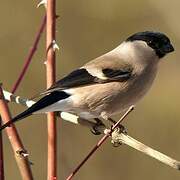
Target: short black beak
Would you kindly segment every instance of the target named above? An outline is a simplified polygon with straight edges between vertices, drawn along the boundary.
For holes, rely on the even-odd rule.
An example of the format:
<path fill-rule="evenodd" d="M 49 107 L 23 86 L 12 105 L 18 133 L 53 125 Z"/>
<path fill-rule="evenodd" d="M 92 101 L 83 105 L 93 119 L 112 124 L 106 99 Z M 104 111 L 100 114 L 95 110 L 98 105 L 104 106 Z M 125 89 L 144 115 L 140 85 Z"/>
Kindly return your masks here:
<path fill-rule="evenodd" d="M 174 46 L 173 48 L 172 44 L 169 43 L 168 45 L 164 46 L 163 50 L 165 53 L 169 53 L 174 51 Z"/>

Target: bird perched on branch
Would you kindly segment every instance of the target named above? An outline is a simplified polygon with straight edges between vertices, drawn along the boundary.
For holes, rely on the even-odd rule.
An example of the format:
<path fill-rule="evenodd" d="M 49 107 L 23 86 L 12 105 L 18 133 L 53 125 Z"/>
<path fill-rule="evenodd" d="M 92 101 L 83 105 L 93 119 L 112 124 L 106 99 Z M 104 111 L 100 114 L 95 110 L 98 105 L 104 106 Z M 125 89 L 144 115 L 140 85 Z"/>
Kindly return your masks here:
<path fill-rule="evenodd" d="M 174 49 L 168 37 L 164 33 L 149 31 L 139 32 L 134 34 L 129 37 L 117 47 L 111 51 L 89 62 L 78 69 L 73 71 L 69 74 L 54 84 L 48 89 L 40 94 L 40 100 L 38 101 L 29 108 L 15 117 L 9 122 L 0 127 L 0 131 L 13 123 L 33 114 L 57 111 L 63 111 L 75 114 L 84 119 L 95 119 L 97 118 L 109 120 L 111 116 L 120 112 L 126 109 L 130 106 L 134 104 L 142 98 L 150 88 L 156 75 L 160 60 L 167 54 L 175 50 Z"/>

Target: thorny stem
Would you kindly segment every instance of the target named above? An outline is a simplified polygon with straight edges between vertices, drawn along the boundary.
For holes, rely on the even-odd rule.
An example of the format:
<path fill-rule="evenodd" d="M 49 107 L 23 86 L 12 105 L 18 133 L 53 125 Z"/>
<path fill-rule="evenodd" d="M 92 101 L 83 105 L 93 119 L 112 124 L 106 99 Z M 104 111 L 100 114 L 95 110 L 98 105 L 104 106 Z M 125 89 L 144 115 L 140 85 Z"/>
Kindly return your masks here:
<path fill-rule="evenodd" d="M 87 161 L 96 151 L 105 141 L 118 126 L 125 118 L 134 108 L 135 107 L 131 106 L 120 119 L 117 123 L 116 122 L 110 130 L 108 131 L 110 132 L 106 132 L 108 133 L 104 135 L 99 141 L 92 149 L 88 154 L 83 160 L 73 171 L 66 179 L 67 180 L 71 180 L 74 176 L 79 170 Z"/>
<path fill-rule="evenodd" d="M 28 68 L 37 49 L 38 44 L 44 29 L 46 24 L 46 14 L 43 19 L 37 34 L 36 35 L 35 40 L 32 46 L 32 47 L 29 52 L 25 61 L 25 63 L 19 76 L 14 84 L 12 89 L 12 93 L 16 93 L 15 92 L 19 86 Z M 2 134 L 0 134 L 0 178 L 3 180 L 4 178 L 4 174 L 3 157 L 3 149 L 2 138 Z M 22 145 L 22 141 L 21 143 L 20 138 L 16 129 L 15 130 L 15 126 L 12 126 L 12 128 L 7 128 L 7 134 L 12 134 L 16 137 L 13 138 L 17 140 L 15 141 L 19 141 L 20 148 Z M 26 165 L 29 163 L 25 161 L 27 160 L 20 162 L 21 166 L 26 167 Z M 29 169 L 29 179 L 32 179 L 32 174 L 30 168 Z M 18 164 L 19 159 L 16 158 Z M 13 142 L 12 145 L 14 144 Z"/>
<path fill-rule="evenodd" d="M 17 80 L 14 84 L 12 88 L 12 93 L 15 93 L 21 82 L 32 60 L 33 56 L 35 53 L 37 49 L 38 44 L 44 29 L 46 24 L 46 14 L 43 19 L 37 34 L 36 35 L 35 40 L 32 46 L 32 47 L 29 52 L 25 61 L 25 63 L 19 76 L 17 79 Z M 12 126 L 11 130 L 8 129 L 10 128 L 7 128 L 7 132 L 10 131 L 12 131 L 13 134 L 15 135 L 15 139 L 18 141 L 20 141 L 20 138 L 17 131 L 14 126 Z M 3 149 L 2 144 L 2 139 L 1 142 L 1 158 L 2 158 L 3 158 L 3 154 L 2 153 Z M 2 159 L 1 160 L 1 168 L 3 167 L 3 163 Z M 22 145 L 22 143 L 20 142 L 18 143 Z M 12 133 L 10 132 L 7 134 Z M 29 170 L 30 172 L 30 167 Z M 0 138 L 2 138 L 1 136 Z"/>
<path fill-rule="evenodd" d="M 6 128 L 6 131 L 11 144 L 15 155 L 16 161 L 18 166 L 23 180 L 32 180 L 33 178 L 30 167 L 29 161 L 27 156 L 24 156 L 24 153 L 23 153 L 20 155 L 16 152 L 25 152 L 23 145 L 17 132 L 13 125 L 12 125 L 8 128 Z M 2 119 L 3 122 L 6 123 L 10 121 L 11 119 L 10 111 L 9 110 L 6 102 L 4 99 L 2 88 L 0 86 L 0 112 Z"/>
<path fill-rule="evenodd" d="M 53 42 L 55 41 L 56 21 L 56 1 L 54 0 L 47 0 L 47 20 L 46 39 L 46 47 L 47 53 L 46 70 L 47 84 L 47 88 L 49 88 L 55 81 L 55 52 L 53 48 Z M 48 123 L 47 121 L 48 135 L 48 170 L 47 179 L 49 180 L 53 180 L 57 179 L 57 151 L 56 153 L 57 144 L 56 140 L 57 138 L 56 125 L 56 121 L 55 114 L 52 112 L 47 114 Z"/>
<path fill-rule="evenodd" d="M 19 76 L 13 87 L 11 92 L 14 93 L 15 93 L 15 92 L 19 86 L 27 70 L 27 69 L 29 66 L 32 60 L 33 56 L 35 53 L 37 49 L 38 44 L 44 29 L 46 24 L 46 14 L 43 19 L 37 34 L 35 38 L 34 42 L 31 49 L 30 50 L 25 61 L 25 63 Z"/>

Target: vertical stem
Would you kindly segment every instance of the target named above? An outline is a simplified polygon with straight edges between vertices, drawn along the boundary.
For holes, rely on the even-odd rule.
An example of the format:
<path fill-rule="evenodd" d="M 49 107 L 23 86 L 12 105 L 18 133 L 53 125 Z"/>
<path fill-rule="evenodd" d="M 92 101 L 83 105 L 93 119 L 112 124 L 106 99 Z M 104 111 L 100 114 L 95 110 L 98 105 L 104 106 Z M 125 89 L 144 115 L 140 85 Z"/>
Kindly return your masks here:
<path fill-rule="evenodd" d="M 18 166 L 23 180 L 32 180 L 33 178 L 30 167 L 30 163 L 29 163 L 26 151 L 24 148 L 19 136 L 18 135 L 17 130 L 15 129 L 13 124 L 8 128 L 6 128 L 6 130 L 8 137 L 13 149 L 15 155 L 16 161 Z M 9 109 L 5 100 L 4 99 L 4 98 L 1 86 L 0 87 L 0 112 L 2 119 L 3 122 L 6 123 L 10 121 L 11 121 L 11 117 Z"/>
<path fill-rule="evenodd" d="M 56 4 L 55 0 L 47 0 L 47 21 L 46 40 L 47 57 L 46 68 L 47 84 L 47 88 L 49 88 L 55 81 L 55 52 L 53 48 L 53 42 L 55 41 L 56 21 Z M 56 120 L 55 115 L 52 111 L 51 113 L 48 113 L 47 117 L 48 121 L 47 125 L 48 131 L 48 172 L 47 179 L 49 180 L 53 180 L 57 178 L 57 169 L 56 164 L 57 166 L 56 148 L 57 144 L 56 143 Z"/>

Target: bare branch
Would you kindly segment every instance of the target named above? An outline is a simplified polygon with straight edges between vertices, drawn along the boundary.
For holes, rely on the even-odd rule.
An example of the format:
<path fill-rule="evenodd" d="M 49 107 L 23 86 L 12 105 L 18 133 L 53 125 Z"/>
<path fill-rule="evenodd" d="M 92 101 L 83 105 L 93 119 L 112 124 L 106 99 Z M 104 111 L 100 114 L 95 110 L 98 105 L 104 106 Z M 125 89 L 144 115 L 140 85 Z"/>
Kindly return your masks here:
<path fill-rule="evenodd" d="M 16 130 L 14 127 L 14 125 L 12 125 L 8 128 L 6 128 L 6 130 L 8 137 L 13 149 L 15 155 L 16 161 L 18 166 L 23 180 L 31 180 L 33 179 L 28 158 L 27 156 L 20 156 L 17 152 L 21 151 L 22 152 L 26 152 Z M 0 112 L 2 119 L 3 122 L 5 123 L 10 121 L 11 119 L 10 111 L 9 110 L 6 101 L 4 101 L 4 98 L 3 93 L 1 87 L 0 88 Z"/>
<path fill-rule="evenodd" d="M 120 124 L 127 116 L 134 108 L 132 105 L 124 114 L 117 123 L 114 124 L 112 128 L 107 131 L 103 131 L 107 133 L 98 141 L 98 142 L 91 150 L 87 155 L 79 164 L 73 171 L 66 179 L 67 180 L 71 180 L 74 176 L 80 169 L 88 160 L 97 150 L 105 141 L 111 134 Z"/>
<path fill-rule="evenodd" d="M 36 102 L 31 100 L 30 100 L 23 98 L 22 98 L 19 96 L 17 96 L 7 91 L 3 90 L 3 95 L 4 93 L 5 100 L 12 102 L 14 102 L 18 104 L 20 104 L 24 106 L 30 107 L 31 106 Z"/>
<path fill-rule="evenodd" d="M 44 17 L 41 24 L 37 34 L 35 38 L 34 42 L 31 49 L 30 50 L 25 61 L 25 63 L 19 76 L 12 89 L 12 93 L 16 93 L 15 92 L 19 86 L 27 70 L 27 69 L 29 66 L 32 60 L 33 56 L 35 53 L 37 49 L 38 44 L 41 36 L 46 24 L 46 16 L 44 16 Z"/>
<path fill-rule="evenodd" d="M 56 27 L 56 0 L 47 0 L 47 4 L 46 13 L 47 19 L 46 38 L 46 51 L 47 55 L 46 68 L 47 88 L 49 88 L 55 81 L 55 73 L 56 75 L 55 66 L 55 52 L 53 48 L 53 42 L 55 41 Z M 47 114 L 48 123 L 47 121 L 48 135 L 48 172 L 47 179 L 49 180 L 56 179 L 57 177 L 57 151 L 56 153 L 57 146 L 57 142 L 56 122 L 55 113 L 51 112 Z"/>
<path fill-rule="evenodd" d="M 135 149 L 148 155 L 152 157 L 169 166 L 178 170 L 180 170 L 180 162 L 160 152 L 155 150 L 140 142 L 131 137 L 126 134 L 122 133 L 118 130 L 117 130 L 112 133 L 112 142 L 117 144 L 122 144 L 122 143 L 127 145 Z"/>
<path fill-rule="evenodd" d="M 25 61 L 25 63 L 19 76 L 17 79 L 17 80 L 13 86 L 12 91 L 12 93 L 16 93 L 15 92 L 19 86 L 29 66 L 33 56 L 37 48 L 37 46 L 39 42 L 40 38 L 46 24 L 46 16 L 44 16 L 42 23 L 37 34 L 34 42 L 32 47 L 29 52 Z M 3 149 L 2 138 L 0 134 L 0 139 L 1 139 L 0 144 L 1 148 L 0 146 L 0 178 L 3 179 Z M 18 136 L 17 132 L 14 125 L 13 127 L 12 125 L 11 131 Z"/>

